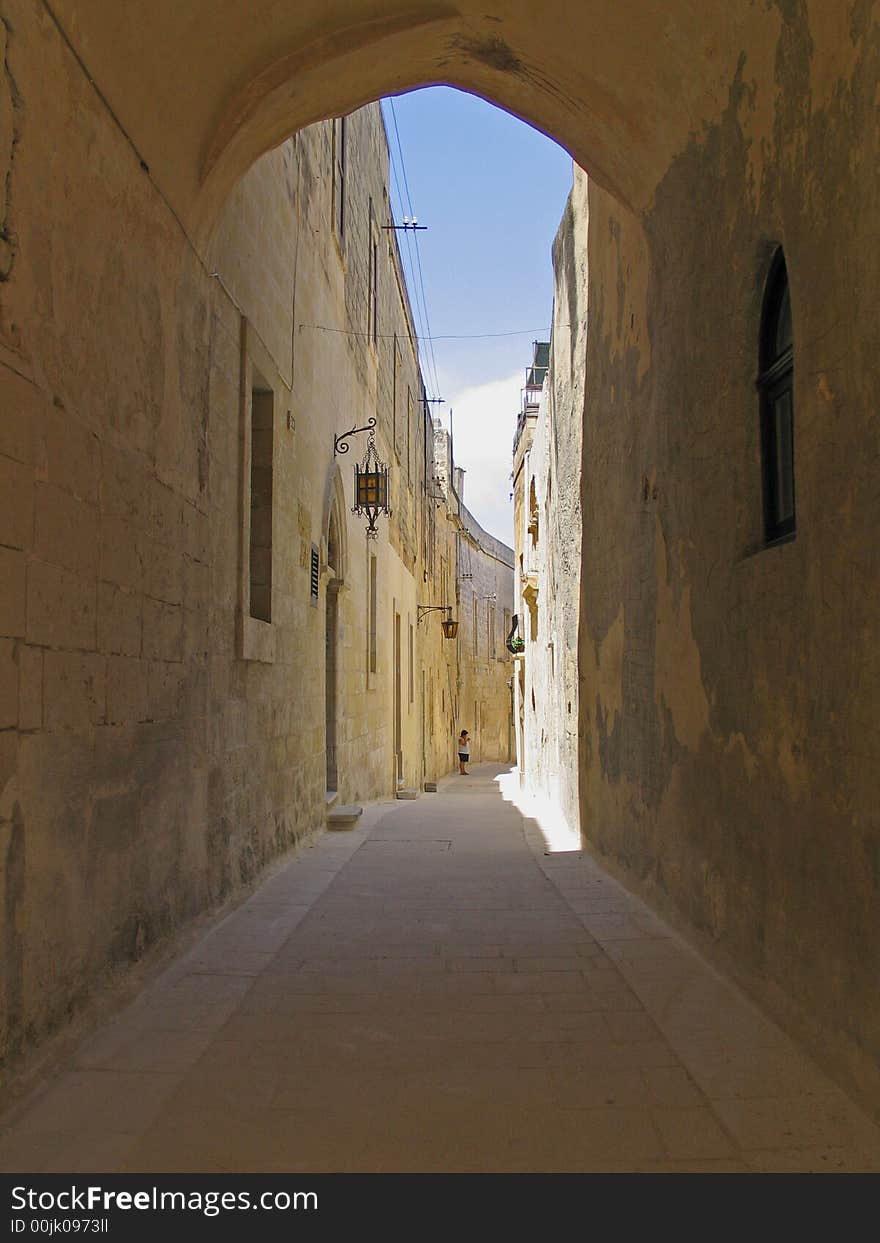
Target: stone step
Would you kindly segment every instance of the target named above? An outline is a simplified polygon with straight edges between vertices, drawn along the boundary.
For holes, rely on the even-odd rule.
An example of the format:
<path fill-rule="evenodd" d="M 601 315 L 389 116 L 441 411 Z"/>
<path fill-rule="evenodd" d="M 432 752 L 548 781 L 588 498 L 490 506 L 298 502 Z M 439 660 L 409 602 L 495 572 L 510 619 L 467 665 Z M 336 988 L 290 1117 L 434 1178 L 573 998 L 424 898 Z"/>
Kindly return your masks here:
<path fill-rule="evenodd" d="M 399 788 L 396 792 L 396 799 L 413 800 L 419 798 L 419 791 L 413 788 Z"/>
<path fill-rule="evenodd" d="M 358 805 L 344 805 L 328 811 L 326 818 L 327 828 L 342 829 L 349 828 L 354 825 L 362 814 L 363 808 Z"/>

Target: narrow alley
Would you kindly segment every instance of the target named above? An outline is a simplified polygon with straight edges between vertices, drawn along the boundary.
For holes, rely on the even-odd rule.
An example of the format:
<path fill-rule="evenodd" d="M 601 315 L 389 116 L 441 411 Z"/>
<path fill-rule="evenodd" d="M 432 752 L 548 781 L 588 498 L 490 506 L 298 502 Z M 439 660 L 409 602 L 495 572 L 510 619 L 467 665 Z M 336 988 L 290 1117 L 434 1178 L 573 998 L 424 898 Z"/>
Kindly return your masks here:
<path fill-rule="evenodd" d="M 119 1015 L 80 1047 L 71 1065 L 8 1114 L 0 1146 L 0 1167 L 15 1171 L 262 1172 L 382 1171 L 880 1171 L 880 1130 L 774 1026 L 641 903 L 580 852 L 546 853 L 541 829 L 501 796 L 498 779 L 505 769 L 487 764 L 441 781 L 437 795 L 372 804 L 353 831 L 326 833 L 282 864 L 238 910 L 219 922 Z"/>

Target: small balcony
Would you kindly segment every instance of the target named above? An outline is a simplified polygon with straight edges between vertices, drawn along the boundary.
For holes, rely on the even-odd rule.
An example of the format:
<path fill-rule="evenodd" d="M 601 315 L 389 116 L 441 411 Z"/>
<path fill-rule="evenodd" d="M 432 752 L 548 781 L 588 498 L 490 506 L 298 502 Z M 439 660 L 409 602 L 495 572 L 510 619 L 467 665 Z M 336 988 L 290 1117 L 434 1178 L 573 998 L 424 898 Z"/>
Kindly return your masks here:
<path fill-rule="evenodd" d="M 521 437 L 529 418 L 537 418 L 542 391 L 549 367 L 549 342 L 534 341 L 533 346 L 533 362 L 526 370 L 525 384 L 521 392 L 521 408 L 518 416 L 513 448 L 515 453 Z"/>

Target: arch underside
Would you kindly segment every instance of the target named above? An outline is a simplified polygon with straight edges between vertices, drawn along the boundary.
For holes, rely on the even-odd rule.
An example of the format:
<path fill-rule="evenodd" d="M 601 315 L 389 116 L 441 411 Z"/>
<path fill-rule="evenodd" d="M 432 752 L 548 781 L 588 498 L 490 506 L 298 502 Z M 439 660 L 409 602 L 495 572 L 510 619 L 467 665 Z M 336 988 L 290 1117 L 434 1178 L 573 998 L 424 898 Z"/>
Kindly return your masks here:
<path fill-rule="evenodd" d="M 720 114 L 748 40 L 773 40 L 778 30 L 778 13 L 732 15 L 723 0 L 705 0 L 697 12 L 690 0 L 677 0 L 634 14 L 612 0 L 551 0 L 540 6 L 493 1 L 399 0 L 296 0 L 242 0 L 218 6 L 210 0 L 154 0 L 147 23 L 136 6 L 109 6 L 102 0 L 58 0 L 52 12 L 167 198 L 195 236 L 205 241 L 232 186 L 259 156 L 311 122 L 350 111 L 376 98 L 431 84 L 447 84 L 480 95 L 553 137 L 604 187 L 636 211 L 646 207 L 663 172 L 691 135 Z"/>

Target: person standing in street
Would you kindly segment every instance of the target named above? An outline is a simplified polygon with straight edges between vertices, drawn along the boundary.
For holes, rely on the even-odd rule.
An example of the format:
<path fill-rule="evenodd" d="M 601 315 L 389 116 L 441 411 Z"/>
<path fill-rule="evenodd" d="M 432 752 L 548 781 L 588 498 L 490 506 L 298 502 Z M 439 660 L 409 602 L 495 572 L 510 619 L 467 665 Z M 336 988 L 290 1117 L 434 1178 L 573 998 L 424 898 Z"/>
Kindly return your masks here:
<path fill-rule="evenodd" d="M 466 729 L 462 729 L 458 738 L 458 749 L 459 769 L 460 775 L 469 775 L 465 765 L 468 763 L 470 754 L 469 739 L 469 734 Z"/>

